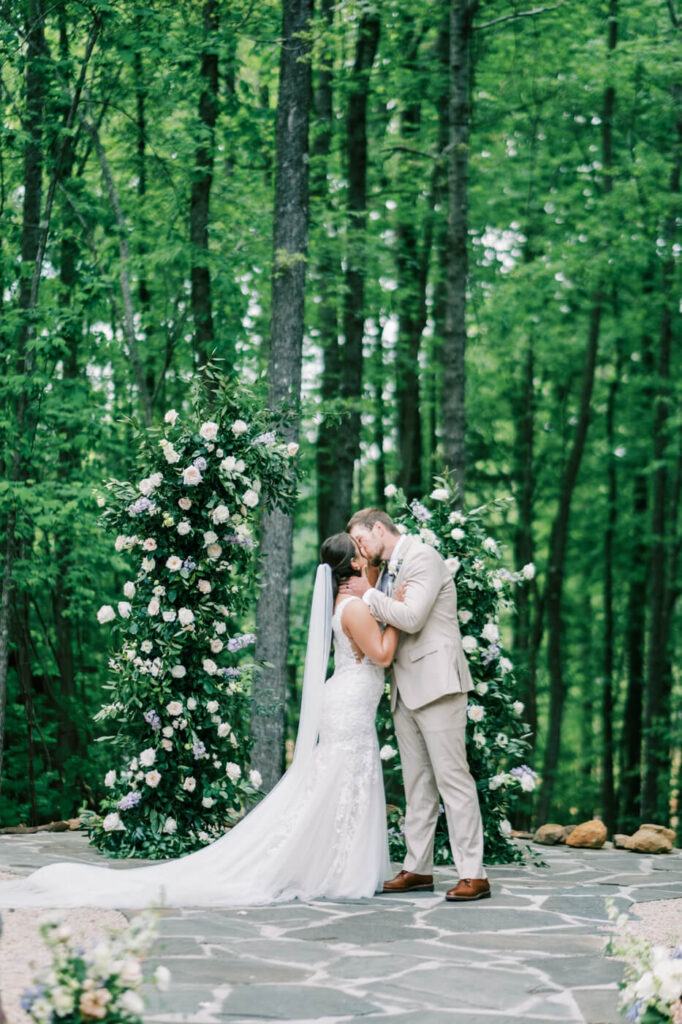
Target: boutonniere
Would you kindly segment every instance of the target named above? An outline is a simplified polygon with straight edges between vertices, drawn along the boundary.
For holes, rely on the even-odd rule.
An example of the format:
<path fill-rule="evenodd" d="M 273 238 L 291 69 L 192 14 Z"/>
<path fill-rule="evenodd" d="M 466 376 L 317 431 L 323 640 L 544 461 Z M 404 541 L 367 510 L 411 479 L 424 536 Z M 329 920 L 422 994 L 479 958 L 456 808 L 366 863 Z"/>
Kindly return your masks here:
<path fill-rule="evenodd" d="M 403 563 L 403 558 L 395 560 L 391 558 L 388 563 L 387 569 L 390 576 L 395 576 L 399 573 Z"/>

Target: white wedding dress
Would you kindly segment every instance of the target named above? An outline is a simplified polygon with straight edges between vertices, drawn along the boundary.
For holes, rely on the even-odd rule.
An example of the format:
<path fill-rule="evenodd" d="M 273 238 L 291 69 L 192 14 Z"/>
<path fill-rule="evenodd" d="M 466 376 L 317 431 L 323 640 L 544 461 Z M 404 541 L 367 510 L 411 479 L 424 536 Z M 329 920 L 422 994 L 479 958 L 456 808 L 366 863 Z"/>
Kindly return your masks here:
<path fill-rule="evenodd" d="M 112 868 L 72 862 L 49 865 L 18 881 L 0 882 L 0 906 L 137 908 L 151 906 L 251 906 L 291 900 L 352 899 L 371 896 L 380 889 L 390 870 L 386 829 L 384 790 L 375 724 L 376 709 L 383 692 L 384 671 L 366 657 L 358 661 L 342 626 L 343 610 L 352 597 L 341 601 L 331 615 L 331 581 L 326 567 L 319 567 L 313 602 L 300 725 L 293 764 L 270 794 L 232 830 L 206 848 L 182 858 L 139 868 Z M 324 676 L 332 629 L 335 643 L 335 672 L 325 683 Z"/>

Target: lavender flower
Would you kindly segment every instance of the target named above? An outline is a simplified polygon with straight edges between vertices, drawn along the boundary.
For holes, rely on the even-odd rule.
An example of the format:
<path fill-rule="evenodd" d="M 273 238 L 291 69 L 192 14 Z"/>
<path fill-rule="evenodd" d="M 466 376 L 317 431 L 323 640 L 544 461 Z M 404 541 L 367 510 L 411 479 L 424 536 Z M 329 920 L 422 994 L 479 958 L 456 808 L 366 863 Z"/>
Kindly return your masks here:
<path fill-rule="evenodd" d="M 259 435 L 253 440 L 252 444 L 263 444 L 269 446 L 275 443 L 276 437 L 275 433 L 271 431 Z"/>
<path fill-rule="evenodd" d="M 255 634 L 244 634 L 241 636 L 232 638 L 228 641 L 227 646 L 228 651 L 234 653 L 255 642 L 256 638 Z"/>
<path fill-rule="evenodd" d="M 193 571 L 197 566 L 196 562 L 189 556 L 183 563 L 182 569 L 189 571 Z"/>
<path fill-rule="evenodd" d="M 411 504 L 410 508 L 414 516 L 421 522 L 427 522 L 432 517 L 432 513 L 422 504 L 415 499 Z"/>
<path fill-rule="evenodd" d="M 150 709 L 144 713 L 144 720 L 150 725 L 152 729 L 156 731 L 161 729 L 161 721 L 157 713 L 152 709 Z"/>
<path fill-rule="evenodd" d="M 501 648 L 497 643 L 491 643 L 486 650 L 481 655 L 481 661 L 483 665 L 486 665 L 500 656 Z"/>
<path fill-rule="evenodd" d="M 220 670 L 224 677 L 229 678 L 234 678 L 238 677 L 242 674 L 240 669 L 236 667 L 228 667 Z"/>
<path fill-rule="evenodd" d="M 193 465 L 201 472 L 205 471 L 207 467 L 207 463 L 205 457 L 200 456 L 193 460 Z"/>
<path fill-rule="evenodd" d="M 193 755 L 195 760 L 199 759 L 205 754 L 206 750 L 205 744 L 199 740 L 195 740 L 193 747 Z"/>
<path fill-rule="evenodd" d="M 134 791 L 132 791 L 122 797 L 118 804 L 119 809 L 125 811 L 133 808 L 141 801 L 141 793 Z"/>
<path fill-rule="evenodd" d="M 148 497 L 142 496 L 129 506 L 127 510 L 129 515 L 132 516 L 138 515 L 155 507 Z"/>
<path fill-rule="evenodd" d="M 226 543 L 238 546 L 246 547 L 249 550 L 253 550 L 255 546 L 254 538 L 242 536 L 235 534 L 230 534 L 225 537 Z"/>

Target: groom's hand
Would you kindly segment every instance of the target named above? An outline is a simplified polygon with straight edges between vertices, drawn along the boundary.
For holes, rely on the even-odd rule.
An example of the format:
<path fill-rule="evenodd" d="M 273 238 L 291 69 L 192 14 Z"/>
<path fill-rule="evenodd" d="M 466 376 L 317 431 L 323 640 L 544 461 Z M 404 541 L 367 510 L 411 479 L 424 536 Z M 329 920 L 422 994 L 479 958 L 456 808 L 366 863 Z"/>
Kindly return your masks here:
<path fill-rule="evenodd" d="M 365 592 L 371 587 L 363 570 L 362 576 L 352 576 L 347 580 L 340 584 L 339 589 L 339 593 L 348 596 L 362 597 Z"/>

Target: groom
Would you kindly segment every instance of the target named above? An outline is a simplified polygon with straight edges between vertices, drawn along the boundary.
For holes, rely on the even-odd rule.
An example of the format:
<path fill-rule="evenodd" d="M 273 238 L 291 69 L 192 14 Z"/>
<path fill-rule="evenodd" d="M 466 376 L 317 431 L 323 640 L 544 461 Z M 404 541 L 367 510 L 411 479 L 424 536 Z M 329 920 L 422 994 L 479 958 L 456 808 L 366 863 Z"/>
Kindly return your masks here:
<path fill-rule="evenodd" d="M 483 833 L 476 786 L 468 768 L 465 744 L 467 693 L 473 686 L 458 627 L 456 591 L 451 574 L 435 549 L 412 536 L 402 535 L 386 512 L 371 507 L 354 513 L 346 528 L 372 567 L 386 565 L 374 588 L 363 579 L 351 579 L 348 591 L 362 597 L 377 619 L 397 627 L 402 632 L 392 669 L 391 706 L 402 763 L 406 798 L 405 834 L 407 853 L 403 870 L 384 885 L 384 892 L 433 891 L 433 850 L 440 795 L 445 808 L 452 851 L 459 881 L 445 896 L 449 902 L 469 901 L 490 897 L 490 886 L 483 867 Z M 403 584 L 404 596 L 401 602 L 391 599 L 392 591 Z"/>

